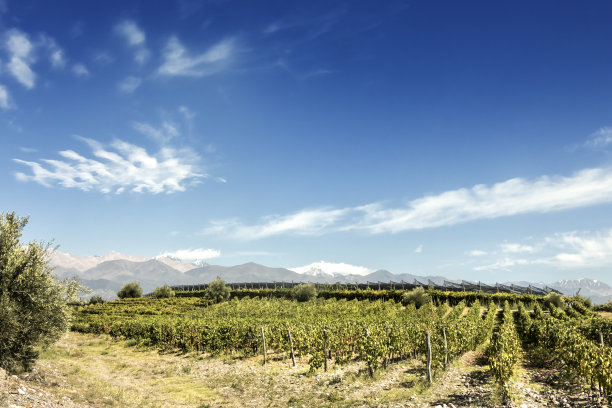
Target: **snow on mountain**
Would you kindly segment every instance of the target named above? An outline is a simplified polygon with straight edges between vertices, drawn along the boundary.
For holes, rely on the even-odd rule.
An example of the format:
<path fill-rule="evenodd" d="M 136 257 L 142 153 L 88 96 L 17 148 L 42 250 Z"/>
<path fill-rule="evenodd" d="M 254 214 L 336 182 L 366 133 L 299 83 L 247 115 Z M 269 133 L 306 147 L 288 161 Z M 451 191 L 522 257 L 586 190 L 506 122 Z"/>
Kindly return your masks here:
<path fill-rule="evenodd" d="M 162 256 L 154 258 L 135 255 L 126 255 L 115 251 L 111 251 L 102 256 L 88 256 L 82 257 L 68 253 L 64 253 L 53 249 L 50 253 L 50 265 L 55 268 L 64 269 L 71 269 L 80 272 L 84 272 L 97 266 L 105 262 L 123 260 L 134 262 L 146 262 L 155 259 L 181 272 L 185 272 L 198 266 L 196 265 L 180 261 L 180 260 Z"/>
<path fill-rule="evenodd" d="M 167 256 L 158 256 L 153 259 L 155 259 L 183 273 L 200 266 L 197 262 L 191 263 L 184 262 L 179 259 L 173 257 Z"/>
<path fill-rule="evenodd" d="M 293 268 L 289 268 L 289 270 L 302 274 L 312 276 L 319 276 L 354 275 L 365 276 L 375 271 L 365 267 L 352 265 L 344 263 L 332 263 L 323 261 L 319 261 L 305 266 Z"/>

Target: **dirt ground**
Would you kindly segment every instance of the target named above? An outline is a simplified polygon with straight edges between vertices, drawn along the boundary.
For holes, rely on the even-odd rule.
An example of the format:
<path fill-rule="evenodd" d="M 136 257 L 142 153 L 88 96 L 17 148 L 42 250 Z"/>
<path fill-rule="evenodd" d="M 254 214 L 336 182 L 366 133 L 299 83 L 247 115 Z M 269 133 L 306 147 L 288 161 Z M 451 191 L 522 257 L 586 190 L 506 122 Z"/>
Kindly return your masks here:
<path fill-rule="evenodd" d="M 16 378 L 0 373 L 0 406 L 13 408 L 22 407 L 66 408 L 83 407 L 398 407 L 503 407 L 482 351 L 469 352 L 436 375 L 433 385 L 425 383 L 423 362 L 416 360 L 399 361 L 377 372 L 374 378 L 369 377 L 363 363 L 357 362 L 342 366 L 330 365 L 328 372 L 308 373 L 308 358 L 298 358 L 296 368 L 285 355 L 275 355 L 264 365 L 261 357 L 243 358 L 239 356 L 214 357 L 197 354 L 164 353 L 141 347 L 133 341 L 114 341 L 107 337 L 68 333 L 60 342 L 43 352 L 33 372 Z M 578 386 L 557 368 L 551 368 L 551 363 L 525 355 L 512 384 L 513 401 L 505 406 L 518 407 L 605 407 L 583 386 Z"/>

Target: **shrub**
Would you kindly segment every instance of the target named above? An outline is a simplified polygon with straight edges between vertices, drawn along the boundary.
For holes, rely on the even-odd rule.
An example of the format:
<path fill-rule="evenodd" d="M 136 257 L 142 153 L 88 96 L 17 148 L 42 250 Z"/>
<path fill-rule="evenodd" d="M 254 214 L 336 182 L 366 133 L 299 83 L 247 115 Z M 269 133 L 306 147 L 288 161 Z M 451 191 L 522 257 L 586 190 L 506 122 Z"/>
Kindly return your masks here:
<path fill-rule="evenodd" d="M 317 292 L 316 288 L 314 284 L 300 284 L 292 288 L 292 297 L 298 301 L 303 302 L 313 300 L 317 297 Z"/>
<path fill-rule="evenodd" d="M 230 293 L 230 287 L 226 286 L 224 281 L 218 276 L 217 278 L 210 283 L 208 285 L 205 291 L 206 293 L 206 297 L 217 303 L 224 301 L 229 299 Z"/>
<path fill-rule="evenodd" d="M 51 273 L 52 269 L 48 264 L 48 245 L 34 241 L 24 244 L 20 242 L 21 232 L 28 222 L 28 218 L 21 218 L 12 213 L 0 213 L 0 368 L 13 372 L 30 369 L 38 355 L 36 347 L 48 345 L 59 339 L 69 327 L 71 312 L 68 302 L 76 301 L 82 288 L 76 280 L 55 280 Z"/>
<path fill-rule="evenodd" d="M 546 306 L 553 305 L 556 307 L 562 307 L 564 304 L 564 300 L 563 295 L 560 294 L 556 292 L 549 292 L 544 298 L 544 302 Z"/>
<path fill-rule="evenodd" d="M 407 292 L 402 295 L 402 304 L 405 306 L 410 304 L 414 304 L 417 309 L 428 303 L 431 303 L 431 299 L 430 295 L 426 293 L 425 289 L 422 287 L 419 287 Z"/>
<path fill-rule="evenodd" d="M 166 284 L 163 284 L 165 285 L 156 288 L 153 293 L 153 297 L 160 298 L 170 298 L 175 296 L 175 292 Z"/>
<path fill-rule="evenodd" d="M 95 295 L 90 298 L 88 302 L 90 304 L 95 304 L 104 303 L 105 301 L 101 296 Z"/>
<path fill-rule="evenodd" d="M 132 282 L 131 283 L 127 283 L 121 288 L 117 294 L 118 297 L 122 299 L 127 298 L 137 298 L 142 297 L 142 290 L 138 282 Z"/>

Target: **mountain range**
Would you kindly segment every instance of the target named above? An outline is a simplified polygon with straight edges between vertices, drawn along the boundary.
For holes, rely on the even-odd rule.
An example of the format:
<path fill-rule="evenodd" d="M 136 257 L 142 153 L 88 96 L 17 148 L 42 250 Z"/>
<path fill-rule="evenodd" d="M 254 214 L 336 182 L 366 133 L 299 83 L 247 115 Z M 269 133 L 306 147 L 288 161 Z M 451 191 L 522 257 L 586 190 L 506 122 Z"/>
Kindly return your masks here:
<path fill-rule="evenodd" d="M 107 299 L 116 298 L 116 293 L 125 283 L 138 281 L 146 294 L 162 284 L 177 285 L 206 284 L 218 276 L 228 283 L 247 282 L 308 282 L 331 283 L 403 282 L 411 282 L 415 280 L 426 283 L 430 280 L 440 285 L 447 279 L 441 276 L 420 276 L 409 274 L 395 274 L 385 270 L 371 270 L 357 266 L 324 262 L 318 262 L 302 267 L 289 269 L 270 267 L 254 263 L 248 263 L 234 266 L 202 265 L 186 262 L 166 256 L 156 257 L 147 257 L 121 254 L 113 251 L 101 256 L 82 257 L 54 250 L 49 255 L 49 263 L 54 269 L 54 274 L 60 278 L 77 277 L 93 291 L 90 295 L 99 295 Z M 574 280 L 564 280 L 552 283 L 506 282 L 524 286 L 532 285 L 541 287 L 548 286 L 568 295 L 579 293 L 597 304 L 606 302 L 612 298 L 612 287 L 603 282 L 585 278 Z"/>

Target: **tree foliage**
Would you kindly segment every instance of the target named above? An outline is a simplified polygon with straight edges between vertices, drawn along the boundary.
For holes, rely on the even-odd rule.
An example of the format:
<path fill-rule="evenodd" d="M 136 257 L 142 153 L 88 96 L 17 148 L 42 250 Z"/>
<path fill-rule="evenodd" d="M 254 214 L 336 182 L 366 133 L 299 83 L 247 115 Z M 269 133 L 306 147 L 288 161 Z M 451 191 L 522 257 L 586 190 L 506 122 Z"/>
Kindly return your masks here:
<path fill-rule="evenodd" d="M 560 294 L 556 292 L 550 292 L 544 297 L 544 301 L 545 305 L 553 305 L 556 307 L 561 307 L 565 304 L 563 295 Z"/>
<path fill-rule="evenodd" d="M 90 304 L 97 304 L 104 303 L 105 301 L 102 297 L 98 295 L 95 295 L 91 297 L 88 302 Z"/>
<path fill-rule="evenodd" d="M 75 280 L 55 280 L 51 273 L 52 269 L 48 265 L 48 244 L 33 241 L 26 244 L 20 242 L 22 231 L 28 222 L 28 218 L 22 218 L 13 213 L 0 213 L 0 366 L 10 372 L 29 370 L 38 355 L 37 346 L 47 345 L 59 339 L 70 325 L 71 310 L 67 303 L 76 299 L 82 287 Z"/>
<path fill-rule="evenodd" d="M 301 302 L 313 300 L 317 297 L 317 292 L 316 288 L 314 284 L 299 284 L 292 289 L 292 294 L 294 299 Z"/>
<path fill-rule="evenodd" d="M 221 302 L 229 299 L 230 295 L 230 287 L 226 286 L 224 281 L 218 276 L 218 277 L 207 285 L 206 292 L 206 297 L 210 299 L 216 303 L 220 303 Z"/>
<path fill-rule="evenodd" d="M 175 292 L 173 291 L 171 287 L 166 284 L 163 284 L 165 285 L 156 288 L 153 293 L 153 297 L 160 298 L 170 298 L 175 296 Z"/>
<path fill-rule="evenodd" d="M 431 299 L 430 295 L 426 293 L 425 289 L 423 287 L 419 287 L 407 292 L 402 295 L 402 305 L 414 304 L 417 309 L 423 306 L 428 303 L 431 303 Z"/>
<path fill-rule="evenodd" d="M 142 290 L 139 283 L 135 282 L 130 282 L 132 283 L 127 283 L 121 288 L 117 294 L 118 297 L 122 299 L 127 298 L 138 298 L 142 297 Z"/>

